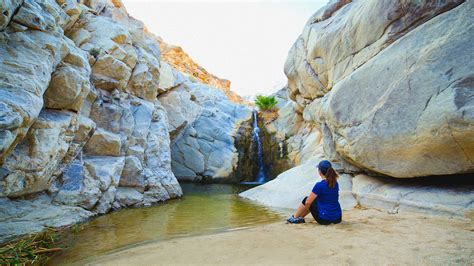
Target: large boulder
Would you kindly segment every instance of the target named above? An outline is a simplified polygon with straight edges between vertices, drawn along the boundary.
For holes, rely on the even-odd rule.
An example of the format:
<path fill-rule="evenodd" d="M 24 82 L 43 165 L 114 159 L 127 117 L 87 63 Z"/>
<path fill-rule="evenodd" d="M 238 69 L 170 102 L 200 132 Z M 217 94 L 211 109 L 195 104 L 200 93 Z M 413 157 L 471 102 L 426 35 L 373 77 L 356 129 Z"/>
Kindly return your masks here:
<path fill-rule="evenodd" d="M 243 192 L 239 195 L 248 199 L 253 200 L 265 205 L 277 208 L 296 209 L 299 205 L 304 197 L 308 196 L 316 182 L 321 181 L 321 177 L 318 175 L 317 164 L 322 159 L 321 155 L 310 158 L 307 162 L 293 168 L 279 175 L 273 180 L 255 188 Z M 352 176 L 345 174 L 340 176 L 338 180 L 339 186 L 339 201 L 343 210 L 348 210 L 353 208 L 357 203 L 352 193 Z"/>
<path fill-rule="evenodd" d="M 474 7 L 473 1 L 445 1 L 441 2 L 423 1 L 334 1 L 316 14 L 308 21 L 303 33 L 290 51 L 285 70 L 288 77 L 289 95 L 303 111 L 304 119 L 317 125 L 317 129 L 323 137 L 324 151 L 333 160 L 340 161 L 349 172 L 361 170 L 401 178 L 474 172 L 474 106 L 473 61 L 471 56 L 464 56 L 473 54 L 474 28 L 471 17 Z"/>
<path fill-rule="evenodd" d="M 335 84 L 349 75 L 395 41 L 402 38 L 407 33 L 442 13 L 451 10 L 465 1 L 459 0 L 453 0 L 438 2 L 401 0 L 403 1 L 378 1 L 374 0 L 366 1 L 333 0 L 328 5 L 317 12 L 309 19 L 302 33 L 291 49 L 285 67 L 285 72 L 288 77 L 289 94 L 291 99 L 300 98 L 301 102 L 314 99 L 323 96 L 333 88 Z"/>
<path fill-rule="evenodd" d="M 119 136 L 113 133 L 111 133 L 99 128 L 95 131 L 93 135 L 87 143 L 85 147 L 85 151 L 90 155 L 119 156 L 121 148 L 121 140 Z"/>

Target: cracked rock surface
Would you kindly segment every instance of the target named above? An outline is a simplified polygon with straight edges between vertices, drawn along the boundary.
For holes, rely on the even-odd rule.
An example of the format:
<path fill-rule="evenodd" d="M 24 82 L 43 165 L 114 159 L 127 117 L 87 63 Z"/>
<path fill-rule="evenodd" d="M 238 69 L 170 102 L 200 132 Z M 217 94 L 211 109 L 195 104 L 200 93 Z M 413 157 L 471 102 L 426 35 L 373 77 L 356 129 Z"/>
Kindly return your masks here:
<path fill-rule="evenodd" d="M 229 182 L 237 180 L 234 174 L 237 168 L 238 156 L 238 151 L 234 144 L 240 125 L 245 121 L 250 121 L 252 113 L 251 109 L 231 102 L 222 91 L 212 89 L 204 85 L 189 82 L 185 82 L 159 98 L 169 115 L 171 122 L 170 133 L 172 137 L 171 151 L 173 172 L 179 180 L 215 182 Z"/>

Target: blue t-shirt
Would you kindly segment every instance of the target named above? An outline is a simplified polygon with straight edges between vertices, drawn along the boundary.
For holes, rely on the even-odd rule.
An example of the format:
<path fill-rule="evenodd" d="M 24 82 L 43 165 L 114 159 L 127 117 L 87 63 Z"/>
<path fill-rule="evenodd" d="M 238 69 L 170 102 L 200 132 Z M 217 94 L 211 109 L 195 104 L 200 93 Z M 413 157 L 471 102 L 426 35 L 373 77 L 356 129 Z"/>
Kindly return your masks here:
<path fill-rule="evenodd" d="M 312 190 L 317 196 L 316 200 L 318 207 L 319 217 L 324 220 L 333 221 L 337 220 L 341 218 L 342 214 L 341 208 L 338 199 L 339 193 L 339 186 L 336 181 L 334 188 L 330 188 L 328 184 L 325 180 L 316 183 Z"/>

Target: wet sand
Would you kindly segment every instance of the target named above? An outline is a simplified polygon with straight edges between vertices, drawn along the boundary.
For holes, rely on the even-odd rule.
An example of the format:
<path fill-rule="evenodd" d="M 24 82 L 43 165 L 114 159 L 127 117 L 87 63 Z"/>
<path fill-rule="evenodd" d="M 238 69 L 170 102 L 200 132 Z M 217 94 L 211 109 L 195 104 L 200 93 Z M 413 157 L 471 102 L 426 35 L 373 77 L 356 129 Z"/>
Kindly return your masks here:
<path fill-rule="evenodd" d="M 364 265 L 370 264 L 397 265 L 401 264 L 418 265 L 423 264 L 438 265 L 445 264 L 474 265 L 474 218 L 458 218 L 440 217 L 409 213 L 392 214 L 372 209 L 356 209 L 344 213 L 343 222 L 337 225 L 323 226 L 316 224 L 313 219 L 307 218 L 305 224 L 292 225 L 281 222 L 249 229 L 211 235 L 176 239 L 137 246 L 98 258 L 93 264 L 110 265 L 123 265 L 218 264 L 302 264 L 306 265 L 325 264 Z"/>

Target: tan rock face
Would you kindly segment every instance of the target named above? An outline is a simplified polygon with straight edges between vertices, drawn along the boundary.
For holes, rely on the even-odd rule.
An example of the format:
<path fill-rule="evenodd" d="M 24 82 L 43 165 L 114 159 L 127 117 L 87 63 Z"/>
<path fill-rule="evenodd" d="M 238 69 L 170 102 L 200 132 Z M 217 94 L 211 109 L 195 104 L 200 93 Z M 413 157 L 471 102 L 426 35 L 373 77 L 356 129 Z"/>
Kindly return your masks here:
<path fill-rule="evenodd" d="M 122 90 L 124 90 L 128 82 L 127 82 L 131 75 L 132 69 L 123 62 L 109 55 L 104 55 L 99 57 L 95 63 L 92 68 L 92 77 L 95 87 L 101 89 L 112 90 L 116 88 Z"/>
<path fill-rule="evenodd" d="M 91 155 L 118 156 L 120 155 L 121 141 L 120 137 L 117 135 L 98 128 L 90 139 L 87 143 L 85 147 L 84 147 L 86 152 Z"/>
<path fill-rule="evenodd" d="M 177 46 L 169 45 L 159 38 L 160 46 L 162 54 L 162 59 L 169 64 L 174 68 L 188 75 L 191 79 L 195 79 L 200 82 L 208 85 L 215 88 L 222 90 L 231 101 L 237 103 L 241 103 L 242 99 L 234 92 L 230 90 L 231 81 L 219 78 L 209 72 L 195 62 L 181 47 Z"/>
<path fill-rule="evenodd" d="M 434 2 L 430 1 L 333 1 L 328 7 L 315 14 L 308 22 L 302 34 L 292 48 L 285 66 L 288 82 L 289 97 L 297 104 L 296 111 L 302 114 L 305 124 L 314 124 L 317 131 L 322 135 L 324 150 L 331 160 L 340 162 L 347 172 L 365 170 L 395 177 L 410 177 L 474 172 L 473 102 L 468 100 L 473 97 L 472 70 L 473 59 L 463 54 L 473 54 L 474 28 L 469 14 L 473 11 L 473 2 L 455 1 Z"/>
<path fill-rule="evenodd" d="M 464 1 L 454 0 L 435 3 L 431 1 L 367 1 L 359 3 L 343 0 L 337 0 L 330 3 L 327 7 L 320 10 L 310 18 L 301 35 L 290 51 L 285 67 L 285 72 L 288 76 L 290 96 L 294 101 L 297 94 L 309 100 L 322 96 L 332 88 L 336 83 L 349 75 L 355 70 L 392 43 L 416 27 L 437 15 L 458 5 Z"/>
<path fill-rule="evenodd" d="M 72 46 L 70 51 L 61 64 L 57 66 L 56 70 L 51 77 L 51 80 L 43 98 L 45 107 L 55 109 L 69 109 L 77 112 L 81 109 L 83 102 L 90 91 L 90 85 L 89 78 L 91 70 L 88 61 L 87 54 L 78 48 Z"/>
<path fill-rule="evenodd" d="M 128 91 L 141 98 L 149 100 L 154 101 L 160 91 L 159 88 L 159 81 L 161 78 L 160 73 L 160 64 L 159 59 L 150 54 L 140 47 L 138 50 L 138 61 L 133 70 L 128 85 Z M 160 79 L 157 79 L 158 76 Z"/>

